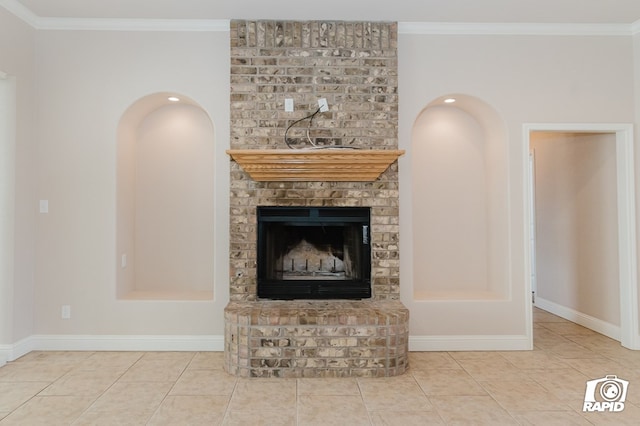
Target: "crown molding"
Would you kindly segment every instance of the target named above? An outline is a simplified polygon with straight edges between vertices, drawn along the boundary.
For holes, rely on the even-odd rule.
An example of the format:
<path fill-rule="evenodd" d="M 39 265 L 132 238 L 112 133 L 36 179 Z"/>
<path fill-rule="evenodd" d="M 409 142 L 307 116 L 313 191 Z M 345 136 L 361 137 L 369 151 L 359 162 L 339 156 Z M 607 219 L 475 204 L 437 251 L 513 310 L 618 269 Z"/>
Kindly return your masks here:
<path fill-rule="evenodd" d="M 53 18 L 39 17 L 16 0 L 0 0 L 0 5 L 32 27 L 38 30 L 74 30 L 97 31 L 219 31 L 229 31 L 230 25 L 229 20 L 167 19 L 101 19 L 79 18 Z"/>
<path fill-rule="evenodd" d="M 631 25 L 623 24 L 560 24 L 526 23 L 522 24 L 510 23 L 442 23 L 416 22 L 398 22 L 398 34 L 442 35 L 519 35 L 584 36 L 627 36 L 640 34 L 640 20 Z M 87 18 L 43 18 L 35 16 L 25 7 L 21 15 L 13 13 L 38 30 L 73 30 L 96 31 L 230 31 L 230 20 L 151 19 L 109 19 Z M 0 0 L 15 3 L 15 0 Z"/>
<path fill-rule="evenodd" d="M 586 24 L 564 23 L 551 24 L 537 23 L 455 23 L 451 22 L 441 23 L 401 22 L 398 26 L 398 33 L 403 34 L 440 35 L 543 35 L 590 36 L 632 36 L 632 25 L 622 24 Z"/>
<path fill-rule="evenodd" d="M 556 35 L 579 36 L 627 36 L 640 34 L 640 19 L 631 24 L 586 24 L 564 23 L 545 24 L 539 23 L 471 23 L 449 22 L 398 22 L 398 32 L 402 34 L 433 35 Z M 101 19 L 79 18 L 55 18 L 39 17 L 17 0 L 0 0 L 0 5 L 35 29 L 44 30 L 151 31 L 229 31 L 229 20 L 149 19 Z"/>
<path fill-rule="evenodd" d="M 13 14 L 32 27 L 37 29 L 37 24 L 39 17 L 32 12 L 27 8 L 19 2 L 15 0 L 0 0 L 0 6 L 4 7 L 8 11 Z"/>
<path fill-rule="evenodd" d="M 97 31 L 179 31 L 183 32 L 194 31 L 229 31 L 230 27 L 230 20 L 224 20 L 170 19 L 125 19 L 53 18 L 39 18 L 37 29 L 44 30 L 74 30 Z"/>

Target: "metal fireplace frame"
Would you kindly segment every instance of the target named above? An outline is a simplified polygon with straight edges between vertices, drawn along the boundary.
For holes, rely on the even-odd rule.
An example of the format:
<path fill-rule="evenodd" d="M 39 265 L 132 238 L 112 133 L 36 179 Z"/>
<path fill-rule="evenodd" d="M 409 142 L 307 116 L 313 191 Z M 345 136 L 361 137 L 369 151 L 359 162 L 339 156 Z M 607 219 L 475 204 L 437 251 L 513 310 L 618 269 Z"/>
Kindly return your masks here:
<path fill-rule="evenodd" d="M 300 207 L 278 206 L 257 206 L 258 227 L 257 234 L 257 296 L 262 299 L 291 300 L 296 299 L 366 299 L 372 297 L 371 282 L 371 209 L 367 207 Z M 286 226 L 332 227 L 341 226 L 359 227 L 362 231 L 358 233 L 358 248 L 360 255 L 358 261 L 358 278 L 354 279 L 328 280 L 318 279 L 274 279 L 268 276 L 267 267 L 265 260 L 268 254 L 267 241 L 268 226 L 275 224 Z"/>

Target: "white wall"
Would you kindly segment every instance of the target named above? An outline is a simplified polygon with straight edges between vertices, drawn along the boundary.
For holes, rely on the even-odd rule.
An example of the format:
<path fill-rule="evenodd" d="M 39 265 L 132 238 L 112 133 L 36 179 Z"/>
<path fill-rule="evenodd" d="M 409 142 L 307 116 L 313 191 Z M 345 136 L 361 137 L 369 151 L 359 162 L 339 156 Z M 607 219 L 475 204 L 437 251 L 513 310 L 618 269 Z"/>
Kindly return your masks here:
<path fill-rule="evenodd" d="M 540 122 L 634 122 L 632 41 L 630 37 L 522 36 L 442 36 L 401 34 L 399 38 L 400 148 L 408 151 L 400 160 L 401 221 L 401 297 L 411 312 L 411 347 L 424 349 L 499 347 L 524 348 L 528 339 L 527 313 L 529 296 L 525 292 L 524 249 L 524 199 L 523 178 L 525 174 L 522 129 L 523 123 Z M 411 199 L 413 170 L 411 136 L 415 121 L 424 107 L 433 100 L 444 95 L 458 93 L 477 97 L 496 109 L 506 124 L 508 135 L 508 192 L 502 197 L 508 206 L 507 228 L 509 232 L 508 297 L 503 300 L 476 301 L 470 300 L 414 300 L 414 262 L 422 261 L 410 255 L 414 237 L 414 207 Z"/>
<path fill-rule="evenodd" d="M 15 248 L 14 230 L 15 226 L 15 187 L 16 137 L 15 133 L 16 117 L 15 78 L 9 77 L 0 71 L 0 345 L 12 343 L 13 333 L 14 254 Z M 3 363 L 0 355 L 0 366 Z"/>
<path fill-rule="evenodd" d="M 544 300 L 615 326 L 620 326 L 620 296 L 619 275 L 616 164 L 616 134 L 583 134 L 532 132 L 530 145 L 535 152 L 537 299 Z"/>
<path fill-rule="evenodd" d="M 229 41 L 227 32 L 155 32 L 39 31 L 38 36 L 38 142 L 39 196 L 49 200 L 49 214 L 38 216 L 35 334 L 74 335 L 223 335 L 223 309 L 228 299 L 228 158 L 223 151 L 228 148 L 229 122 Z M 137 100 L 156 92 L 172 92 L 184 94 L 202 106 L 212 120 L 215 131 L 216 209 L 217 215 L 214 233 L 217 237 L 213 265 L 215 277 L 214 301 L 158 301 L 116 300 L 116 250 L 115 246 L 116 190 L 116 153 L 118 124 L 125 111 Z M 71 320 L 61 320 L 60 309 L 65 303 L 71 306 Z"/>
<path fill-rule="evenodd" d="M 32 334 L 41 335 L 223 335 L 222 312 L 228 298 L 228 158 L 224 152 L 229 143 L 228 33 L 38 31 L 37 33 L 0 8 L 0 69 L 17 77 L 18 115 L 16 158 L 16 229 L 13 343 Z M 523 259 L 524 212 L 522 123 L 534 122 L 640 122 L 640 113 L 634 113 L 634 77 L 636 82 L 635 101 L 640 105 L 640 73 L 634 71 L 632 37 L 399 35 L 400 147 L 408 152 L 400 159 L 401 221 L 401 298 L 411 311 L 411 333 L 413 348 L 502 348 L 527 346 L 526 300 Z M 122 301 L 116 300 L 115 193 L 117 125 L 124 111 L 137 99 L 163 90 L 187 94 L 206 110 L 214 123 L 216 146 L 216 243 L 214 260 L 215 292 L 213 301 Z M 508 208 L 508 217 L 503 221 L 508 231 L 507 290 L 502 300 L 414 300 L 414 262 L 420 262 L 412 256 L 413 234 L 411 136 L 415 120 L 430 101 L 450 92 L 473 95 L 495 108 L 504 120 L 508 133 L 508 157 L 507 193 L 498 195 Z M 49 214 L 36 214 L 38 198 L 50 200 Z M 72 319 L 60 320 L 60 305 L 71 304 Z M 33 159 L 32 129 L 37 132 L 37 157 Z M 635 58 L 640 62 L 640 43 L 636 35 Z M 33 101 L 37 87 L 37 110 Z M 36 126 L 32 114 L 39 118 Z"/>
<path fill-rule="evenodd" d="M 33 272 L 35 261 L 34 249 L 36 202 L 35 184 L 37 173 L 34 168 L 34 141 L 33 137 L 34 121 L 35 71 L 34 30 L 0 7 L 0 70 L 8 75 L 14 87 L 5 89 L 15 92 L 15 118 L 4 117 L 14 121 L 8 125 L 15 128 L 15 137 L 12 150 L 15 159 L 12 169 L 14 189 L 7 188 L 13 200 L 11 206 L 3 204 L 2 208 L 12 208 L 12 212 L 5 211 L 7 217 L 13 217 L 13 226 L 10 244 L 5 246 L 13 260 L 10 273 L 1 277 L 12 281 L 2 283 L 0 293 L 2 309 L 9 311 L 9 324 L 4 324 L 0 344 L 13 343 L 34 333 L 33 317 L 34 313 L 33 304 L 34 283 Z"/>
<path fill-rule="evenodd" d="M 640 29 L 638 25 L 636 25 L 636 30 L 637 34 L 633 37 L 633 55 L 634 61 L 633 65 L 634 83 L 635 117 L 635 135 L 636 147 L 637 145 L 637 141 L 640 141 Z M 636 166 L 635 171 L 635 188 L 640 190 L 640 162 L 640 149 L 635 149 L 635 162 Z M 640 292 L 638 292 L 638 306 L 640 306 Z M 640 209 L 636 203 L 636 212 L 640 212 Z M 640 314 L 638 320 L 638 329 L 640 329 Z M 636 223 L 636 229 L 639 230 L 638 226 L 640 223 Z M 640 200 L 635 200 L 638 204 Z M 640 265 L 640 260 L 637 264 Z"/>

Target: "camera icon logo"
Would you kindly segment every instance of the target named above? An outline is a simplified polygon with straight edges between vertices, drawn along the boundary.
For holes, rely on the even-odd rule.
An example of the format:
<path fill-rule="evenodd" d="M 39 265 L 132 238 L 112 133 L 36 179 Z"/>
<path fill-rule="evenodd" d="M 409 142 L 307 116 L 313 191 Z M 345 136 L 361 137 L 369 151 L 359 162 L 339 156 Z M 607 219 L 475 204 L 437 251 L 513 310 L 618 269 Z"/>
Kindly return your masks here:
<path fill-rule="evenodd" d="M 602 378 L 591 380 L 586 382 L 586 388 L 583 408 L 583 412 L 619 412 L 623 410 L 628 388 L 629 381 L 621 379 L 614 375 L 608 375 Z"/>

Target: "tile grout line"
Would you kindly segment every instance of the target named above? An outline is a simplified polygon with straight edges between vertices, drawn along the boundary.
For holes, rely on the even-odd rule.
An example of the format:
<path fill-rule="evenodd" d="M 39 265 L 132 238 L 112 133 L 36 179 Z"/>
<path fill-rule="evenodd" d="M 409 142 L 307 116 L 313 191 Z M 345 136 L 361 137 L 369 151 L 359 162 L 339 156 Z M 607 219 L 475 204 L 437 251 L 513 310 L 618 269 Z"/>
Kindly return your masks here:
<path fill-rule="evenodd" d="M 176 385 L 193 361 L 197 352 L 193 352 L 191 358 L 182 370 L 181 372 L 173 383 L 173 384 L 168 390 L 156 408 L 150 416 L 145 423 L 147 425 L 159 411 L 162 405 Z"/>

